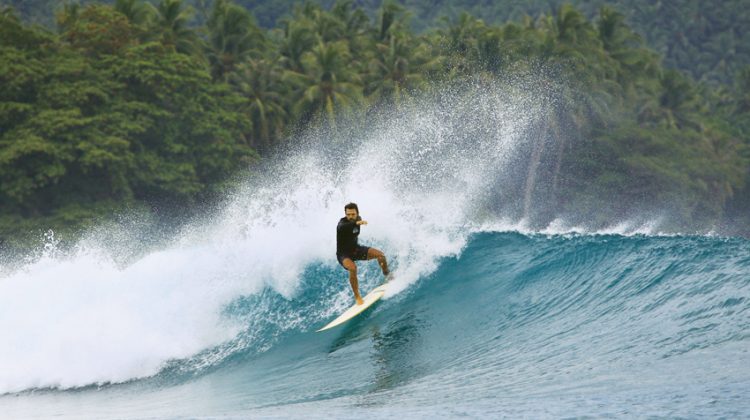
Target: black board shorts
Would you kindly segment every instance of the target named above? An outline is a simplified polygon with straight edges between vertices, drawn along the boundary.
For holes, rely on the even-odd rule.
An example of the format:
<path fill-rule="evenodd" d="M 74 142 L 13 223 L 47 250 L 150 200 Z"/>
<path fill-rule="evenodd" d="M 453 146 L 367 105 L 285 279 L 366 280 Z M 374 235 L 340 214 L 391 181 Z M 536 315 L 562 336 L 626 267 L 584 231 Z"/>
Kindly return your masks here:
<path fill-rule="evenodd" d="M 360 245 L 355 248 L 352 252 L 346 253 L 337 253 L 337 259 L 340 265 L 343 267 L 343 261 L 346 257 L 354 261 L 359 260 L 367 260 L 367 255 L 370 247 Z"/>

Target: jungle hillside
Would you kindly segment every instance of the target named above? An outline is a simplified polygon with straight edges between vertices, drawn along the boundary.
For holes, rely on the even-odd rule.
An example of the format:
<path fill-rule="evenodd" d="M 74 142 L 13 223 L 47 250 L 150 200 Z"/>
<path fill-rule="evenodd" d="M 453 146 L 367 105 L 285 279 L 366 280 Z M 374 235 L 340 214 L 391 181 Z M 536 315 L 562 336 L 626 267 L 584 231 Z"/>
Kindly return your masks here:
<path fill-rule="evenodd" d="M 121 213 L 144 212 L 166 221 L 201 213 L 232 189 L 238 174 L 251 173 L 278 150 L 295 141 L 295 134 L 313 127 L 335 128 L 338 118 L 365 119 L 369 110 L 400 105 L 434 87 L 470 80 L 500 80 L 515 72 L 544 68 L 540 82 L 554 85 L 555 103 L 531 148 L 526 180 L 518 185 L 518 215 L 543 223 L 553 216 L 530 205 L 541 200 L 557 214 L 575 214 L 594 223 L 632 216 L 632 212 L 670 207 L 669 229 L 681 232 L 716 232 L 735 235 L 750 235 L 750 61 L 748 57 L 747 8 L 734 1 L 717 3 L 705 14 L 696 1 L 679 10 L 651 1 L 523 2 L 429 2 L 310 2 L 293 6 L 290 2 L 143 0 L 61 2 L 20 0 L 0 2 L 0 254 L 28 247 L 50 229 L 68 237 Z M 540 159 L 550 160 L 550 182 L 540 189 L 535 171 Z"/>

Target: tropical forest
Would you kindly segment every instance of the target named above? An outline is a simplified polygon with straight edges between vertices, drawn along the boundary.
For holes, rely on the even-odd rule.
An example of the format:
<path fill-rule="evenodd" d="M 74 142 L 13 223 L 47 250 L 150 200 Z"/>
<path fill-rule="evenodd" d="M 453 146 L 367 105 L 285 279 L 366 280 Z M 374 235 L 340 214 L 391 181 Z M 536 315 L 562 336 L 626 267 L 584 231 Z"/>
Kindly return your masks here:
<path fill-rule="evenodd" d="M 517 215 L 546 224 L 558 214 L 573 214 L 594 224 L 631 216 L 636 212 L 670 212 L 666 230 L 750 236 L 750 30 L 750 9 L 740 1 L 709 2 L 633 0 L 608 1 L 384 1 L 138 0 L 94 1 L 4 0 L 0 2 L 0 253 L 32 247 L 49 230 L 70 241 L 88 228 L 124 214 L 145 213 L 167 224 L 207 212 L 235 188 L 238 179 L 263 171 L 264 163 L 293 146 L 302 133 L 316 128 L 336 132 L 351 124 L 366 124 L 375 109 L 404 107 L 434 89 L 511 80 L 515 74 L 533 74 L 534 86 L 547 92 L 545 117 L 528 143 L 528 156 L 518 184 L 506 198 L 514 201 Z"/>

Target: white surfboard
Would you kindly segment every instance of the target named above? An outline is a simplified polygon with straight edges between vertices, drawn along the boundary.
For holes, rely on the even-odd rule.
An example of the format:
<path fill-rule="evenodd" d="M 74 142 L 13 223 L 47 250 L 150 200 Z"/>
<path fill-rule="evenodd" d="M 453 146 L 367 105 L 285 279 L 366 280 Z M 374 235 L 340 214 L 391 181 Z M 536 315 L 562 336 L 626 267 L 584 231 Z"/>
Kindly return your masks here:
<path fill-rule="evenodd" d="M 363 304 L 359 305 L 356 304 L 347 310 L 334 320 L 316 332 L 324 331 L 342 324 L 359 314 L 379 300 L 386 292 L 387 283 L 377 287 L 368 293 L 363 299 Z"/>

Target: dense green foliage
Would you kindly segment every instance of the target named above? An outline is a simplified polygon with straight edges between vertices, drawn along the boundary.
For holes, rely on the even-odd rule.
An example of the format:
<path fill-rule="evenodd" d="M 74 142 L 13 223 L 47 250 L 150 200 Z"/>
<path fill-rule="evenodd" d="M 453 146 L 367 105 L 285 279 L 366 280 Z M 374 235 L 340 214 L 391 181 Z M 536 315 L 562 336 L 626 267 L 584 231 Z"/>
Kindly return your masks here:
<path fill-rule="evenodd" d="M 682 0 L 660 1 L 648 0 L 494 0 L 399 0 L 414 16 L 412 27 L 420 33 L 439 25 L 446 19 L 454 22 L 464 11 L 491 24 L 502 24 L 508 21 L 521 21 L 526 16 L 536 17 L 557 9 L 565 3 L 571 3 L 582 11 L 588 18 L 594 18 L 602 7 L 608 6 L 622 13 L 634 30 L 644 36 L 647 44 L 663 55 L 665 66 L 685 71 L 697 80 L 726 83 L 731 82 L 742 68 L 750 63 L 750 0 L 728 0 L 717 2 Z M 284 18 L 297 2 L 293 0 L 238 0 L 238 3 L 253 11 L 262 26 L 272 27 L 278 19 Z M 375 16 L 382 1 L 360 0 L 355 2 L 370 15 Z M 333 0 L 320 0 L 320 4 L 326 7 L 332 6 Z"/>
<path fill-rule="evenodd" d="M 750 65 L 750 4 L 749 0 L 727 0 L 716 2 L 685 0 L 658 1 L 652 0 L 513 0 L 398 0 L 412 15 L 411 28 L 421 33 L 443 24 L 445 19 L 455 21 L 464 11 L 491 24 L 502 24 L 508 21 L 521 21 L 527 16 L 534 18 L 557 9 L 566 2 L 575 5 L 589 20 L 596 17 L 601 7 L 608 6 L 623 14 L 630 26 L 645 37 L 647 44 L 662 55 L 666 66 L 684 71 L 697 80 L 719 83 L 731 83 L 744 66 Z M 236 0 L 237 3 L 253 13 L 261 27 L 273 28 L 282 20 L 289 17 L 298 0 Z M 54 26 L 54 12 L 65 3 L 57 0 L 0 0 L 0 5 L 13 5 L 25 21 L 49 26 Z M 214 0 L 184 0 L 196 9 L 193 21 L 202 24 L 207 18 Z M 352 2 L 372 18 L 376 17 L 383 0 L 357 0 Z M 332 7 L 334 0 L 316 0 L 325 10 Z M 96 0 L 68 0 L 69 3 L 88 4 Z M 115 0 L 105 0 L 111 4 Z"/>
<path fill-rule="evenodd" d="M 253 160 L 257 154 L 247 144 L 245 134 L 250 126 L 240 109 L 248 102 L 226 84 L 214 82 L 202 56 L 180 53 L 180 33 L 170 33 L 174 25 L 163 31 L 147 31 L 110 7 L 91 6 L 84 9 L 71 9 L 61 20 L 61 33 L 56 36 L 38 28 L 24 27 L 11 13 L 5 12 L 0 23 L 0 161 L 0 205 L 3 217 L 1 235 L 25 225 L 23 220 L 51 217 L 76 224 L 117 207 L 147 201 L 153 205 L 163 202 L 188 204 L 216 192 L 230 175 Z"/>
<path fill-rule="evenodd" d="M 540 82 L 550 85 L 549 115 L 531 152 L 523 198 L 523 216 L 534 216 L 533 203 L 541 200 L 560 212 L 576 213 L 589 220 L 629 215 L 633 209 L 657 209 L 668 203 L 679 224 L 711 226 L 729 222 L 748 227 L 750 108 L 750 69 L 739 72 L 734 88 L 697 84 L 681 71 L 663 69 L 659 55 L 647 47 L 616 10 L 604 7 L 591 19 L 570 4 L 502 25 L 491 25 L 464 12 L 440 27 L 417 34 L 411 28 L 408 11 L 395 3 L 385 3 L 372 17 L 349 1 L 337 1 L 329 10 L 308 2 L 270 30 L 262 29 L 246 9 L 228 0 L 195 3 L 196 9 L 181 0 L 117 0 L 111 5 L 68 5 L 58 10 L 55 32 L 22 23 L 12 8 L 0 11 L 0 236 L 13 237 L 28 227 L 76 227 L 124 206 L 189 206 L 209 200 L 224 189 L 231 175 L 275 147 L 294 127 L 320 125 L 335 128 L 342 115 L 384 104 L 396 106 L 429 85 L 474 77 L 493 79 L 531 66 L 550 69 Z M 549 185 L 542 189 L 535 180 L 539 159 L 552 160 Z M 204 25 L 192 25 L 198 13 Z"/>
<path fill-rule="evenodd" d="M 488 23 L 499 24 L 511 20 L 522 20 L 526 15 L 534 17 L 558 8 L 565 3 L 571 3 L 582 11 L 588 18 L 594 18 L 602 7 L 610 7 L 623 14 L 634 30 L 645 37 L 647 44 L 662 55 L 666 66 L 687 72 L 697 80 L 730 83 L 741 68 L 750 64 L 750 2 L 746 0 L 726 0 L 717 2 L 686 0 L 659 1 L 655 0 L 491 0 L 464 0 L 460 1 L 436 0 L 403 0 L 403 4 L 414 12 L 421 28 L 427 28 L 444 17 L 455 19 L 464 11 L 481 18 Z"/>

